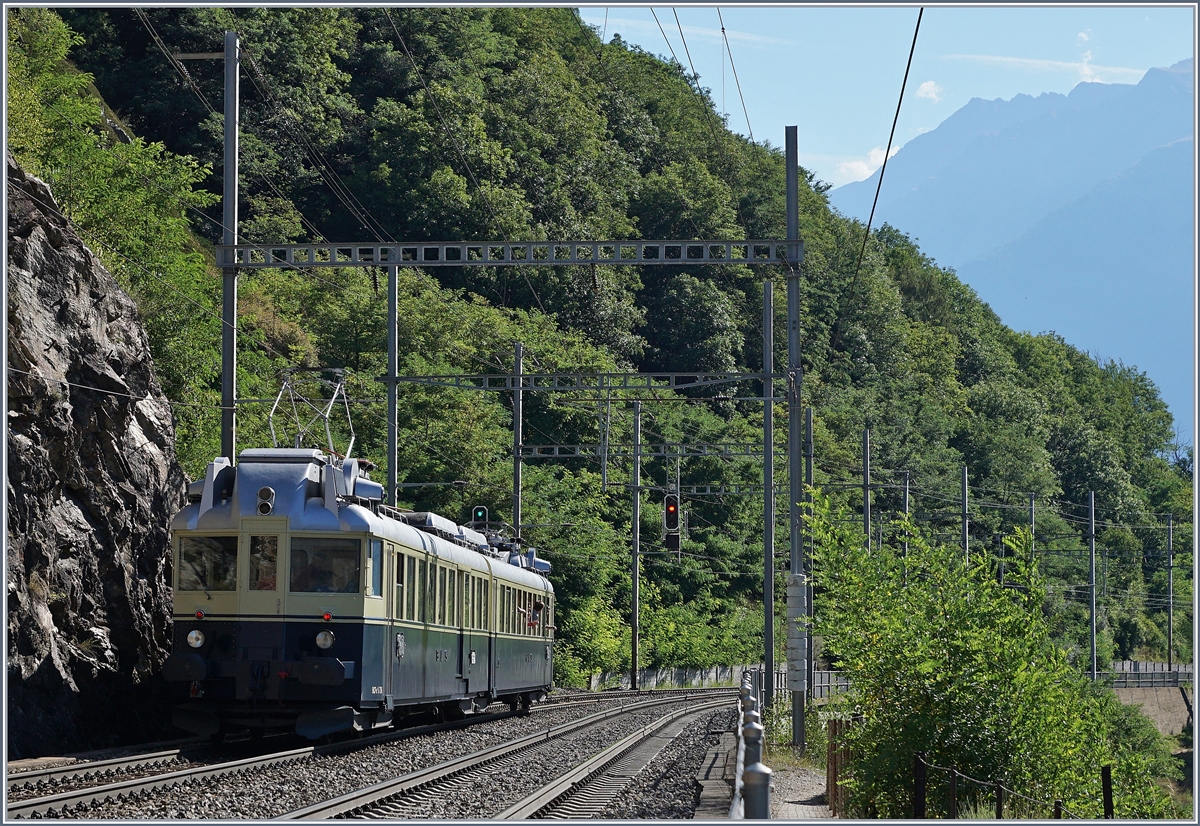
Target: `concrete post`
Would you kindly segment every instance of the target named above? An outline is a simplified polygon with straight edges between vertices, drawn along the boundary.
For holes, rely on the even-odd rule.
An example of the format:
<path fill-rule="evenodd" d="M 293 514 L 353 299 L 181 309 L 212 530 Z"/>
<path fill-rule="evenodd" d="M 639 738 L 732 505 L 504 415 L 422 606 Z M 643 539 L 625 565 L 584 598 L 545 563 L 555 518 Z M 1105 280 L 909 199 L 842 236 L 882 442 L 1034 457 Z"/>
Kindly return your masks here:
<path fill-rule="evenodd" d="M 391 265 L 388 269 L 388 309 L 387 332 L 388 354 L 387 419 L 387 488 L 385 500 L 389 505 L 395 506 L 397 501 L 398 459 L 398 434 L 397 429 L 398 407 L 397 397 L 398 345 L 397 320 L 398 310 L 398 267 Z"/>
<path fill-rule="evenodd" d="M 770 819 L 771 803 L 771 794 L 773 787 L 773 771 L 759 761 L 745 767 L 743 777 L 743 790 L 745 819 Z"/>

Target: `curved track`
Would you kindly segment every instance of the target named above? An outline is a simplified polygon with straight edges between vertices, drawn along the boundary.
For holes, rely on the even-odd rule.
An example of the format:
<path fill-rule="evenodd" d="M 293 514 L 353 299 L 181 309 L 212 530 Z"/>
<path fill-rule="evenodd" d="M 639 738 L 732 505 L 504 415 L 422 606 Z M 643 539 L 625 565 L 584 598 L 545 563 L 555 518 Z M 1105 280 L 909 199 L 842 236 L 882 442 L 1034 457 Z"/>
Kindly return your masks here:
<path fill-rule="evenodd" d="M 462 728 L 514 716 L 520 712 L 506 711 L 476 714 L 462 721 L 391 731 L 329 745 L 309 746 L 228 760 L 212 744 L 196 742 L 171 749 L 13 774 L 7 778 L 8 793 L 7 818 L 65 815 L 82 807 L 89 807 L 113 800 L 131 799 L 144 792 L 167 788 L 267 766 L 350 752 L 367 747 L 402 739 Z M 618 700 L 650 694 L 665 703 L 690 695 L 686 689 L 649 692 L 617 691 L 560 695 L 534 706 L 534 713 L 564 706 Z M 225 744 L 243 748 L 249 745 L 265 745 L 264 741 Z M 691 690 L 691 696 L 703 690 Z"/>
<path fill-rule="evenodd" d="M 440 800 L 451 800 L 492 787 L 490 779 L 512 777 L 520 766 L 555 766 L 554 757 L 543 757 L 543 752 L 552 744 L 607 722 L 665 705 L 687 702 L 697 696 L 712 697 L 712 692 L 694 692 L 624 705 L 596 713 L 579 720 L 561 725 L 371 786 L 343 796 L 282 815 L 280 819 L 299 819 L 360 818 L 383 819 L 411 816 Z M 602 752 L 609 762 L 618 758 L 644 737 L 651 735 L 666 723 L 698 710 L 693 707 L 675 711 L 651 724 L 640 726 L 636 738 L 628 737 Z M 710 710 L 728 702 L 727 691 L 721 691 L 721 699 L 706 704 L 702 710 Z M 600 770 L 600 764 L 588 760 L 589 767 L 582 776 L 589 776 Z M 498 804 L 492 812 L 476 811 L 474 817 L 497 816 Z M 568 774 L 573 779 L 578 769 Z M 562 777 L 552 782 L 562 784 Z"/>

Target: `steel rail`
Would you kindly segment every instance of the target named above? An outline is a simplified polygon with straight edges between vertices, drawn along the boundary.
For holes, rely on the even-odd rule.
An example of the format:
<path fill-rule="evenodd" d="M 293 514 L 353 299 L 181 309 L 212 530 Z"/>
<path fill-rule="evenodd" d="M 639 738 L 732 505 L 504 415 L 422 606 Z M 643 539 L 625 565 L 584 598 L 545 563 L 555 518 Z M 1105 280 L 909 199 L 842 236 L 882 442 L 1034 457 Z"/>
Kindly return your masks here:
<path fill-rule="evenodd" d="M 211 744 L 199 743 L 193 745 L 166 750 L 122 757 L 80 762 L 6 775 L 6 788 L 10 793 L 14 790 L 48 783 L 53 784 L 68 780 L 135 769 L 156 767 L 192 753 L 212 749 Z"/>
<path fill-rule="evenodd" d="M 392 798 L 415 791 L 434 783 L 504 759 L 541 744 L 610 718 L 659 705 L 687 700 L 692 695 L 688 694 L 681 697 L 675 696 L 629 704 L 601 711 L 584 718 L 530 734 L 526 736 L 363 788 L 354 792 L 283 814 L 275 819 L 288 820 L 319 820 L 351 815 Z"/>
<path fill-rule="evenodd" d="M 597 775 L 603 772 L 645 741 L 681 717 L 700 714 L 706 711 L 727 705 L 727 697 L 692 708 L 685 708 L 671 713 L 626 736 L 586 761 L 500 813 L 493 819 L 530 819 L 551 808 L 595 781 Z M 600 811 L 624 786 L 630 778 L 625 778 L 623 783 L 608 790 L 608 794 L 600 801 L 592 803 L 588 808 L 594 813 Z M 661 747 L 648 754 L 639 768 L 643 767 L 661 751 Z"/>
<path fill-rule="evenodd" d="M 318 745 L 220 763 L 187 768 L 178 771 L 18 801 L 9 801 L 5 815 L 10 818 L 65 812 L 83 806 L 131 797 L 140 793 L 175 786 L 191 780 L 205 779 L 282 763 L 296 762 L 318 755 L 326 755 L 357 750 L 365 747 L 407 738 L 456 729 L 515 716 L 520 712 L 505 711 L 491 714 L 473 715 L 464 720 L 446 724 L 428 725 L 400 731 L 392 731 L 360 739 L 327 745 Z"/>

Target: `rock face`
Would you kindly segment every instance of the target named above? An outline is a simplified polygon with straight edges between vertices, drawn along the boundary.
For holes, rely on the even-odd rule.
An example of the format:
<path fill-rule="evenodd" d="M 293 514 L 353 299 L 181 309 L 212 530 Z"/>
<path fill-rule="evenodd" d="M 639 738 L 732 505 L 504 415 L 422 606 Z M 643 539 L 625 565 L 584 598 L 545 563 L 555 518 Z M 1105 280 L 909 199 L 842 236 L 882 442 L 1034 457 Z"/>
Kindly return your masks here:
<path fill-rule="evenodd" d="M 183 502 L 187 481 L 175 458 L 173 416 L 153 371 L 147 339 L 134 304 L 58 213 L 48 186 L 23 172 L 7 155 L 8 208 L 7 655 L 7 746 L 10 759 L 91 749 L 169 734 L 158 672 L 167 654 L 171 624 L 169 520 Z"/>

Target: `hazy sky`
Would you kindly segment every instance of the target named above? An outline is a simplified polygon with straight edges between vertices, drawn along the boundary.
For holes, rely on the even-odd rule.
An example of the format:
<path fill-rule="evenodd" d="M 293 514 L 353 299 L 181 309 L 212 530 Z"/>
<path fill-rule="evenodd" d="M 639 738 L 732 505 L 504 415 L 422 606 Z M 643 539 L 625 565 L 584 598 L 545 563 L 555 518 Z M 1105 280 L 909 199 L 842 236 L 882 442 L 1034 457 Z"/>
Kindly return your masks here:
<path fill-rule="evenodd" d="M 782 146 L 785 125 L 797 124 L 801 164 L 835 186 L 866 177 L 882 163 L 917 19 L 918 7 L 790 6 L 749 7 L 744 5 L 672 7 L 596 6 L 580 6 L 584 22 L 602 28 L 606 42 L 615 34 L 655 54 L 671 57 L 671 49 L 686 68 L 689 58 L 733 130 Z M 935 126 L 974 97 L 1008 99 L 1017 94 L 1065 93 L 1082 80 L 1135 84 L 1149 67 L 1167 66 L 1194 55 L 1193 7 L 1160 5 L 1129 7 L 927 7 L 924 11 L 893 149 Z M 721 33 L 721 17 L 749 116 L 747 123 Z"/>

